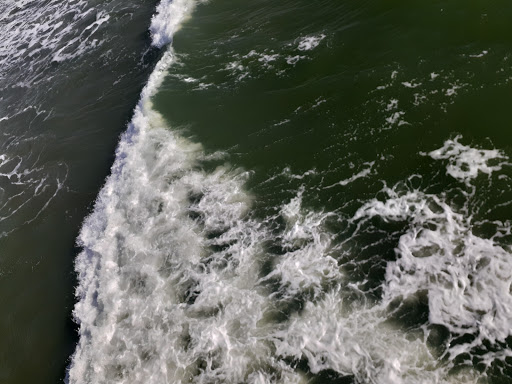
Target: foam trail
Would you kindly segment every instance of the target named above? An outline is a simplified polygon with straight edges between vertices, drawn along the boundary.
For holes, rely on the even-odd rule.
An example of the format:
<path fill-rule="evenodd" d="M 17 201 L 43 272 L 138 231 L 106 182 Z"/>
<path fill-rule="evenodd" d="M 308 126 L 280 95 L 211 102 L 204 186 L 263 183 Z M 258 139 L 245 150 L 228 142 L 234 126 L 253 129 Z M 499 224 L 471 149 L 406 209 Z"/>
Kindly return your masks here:
<path fill-rule="evenodd" d="M 489 175 L 496 171 L 500 171 L 504 165 L 510 165 L 502 151 L 495 149 L 490 150 L 473 148 L 462 144 L 458 141 L 463 137 L 459 135 L 452 140 L 447 140 L 441 148 L 427 153 L 430 157 L 436 160 L 448 160 L 447 170 L 446 173 L 459 181 L 463 181 L 468 184 L 481 173 Z"/>

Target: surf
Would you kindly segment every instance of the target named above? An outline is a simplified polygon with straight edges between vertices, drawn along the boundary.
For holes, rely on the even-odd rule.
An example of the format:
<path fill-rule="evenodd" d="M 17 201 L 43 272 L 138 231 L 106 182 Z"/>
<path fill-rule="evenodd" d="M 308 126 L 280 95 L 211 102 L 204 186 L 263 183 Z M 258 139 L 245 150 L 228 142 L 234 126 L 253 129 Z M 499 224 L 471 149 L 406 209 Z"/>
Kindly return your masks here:
<path fill-rule="evenodd" d="M 311 191 L 305 183 L 264 215 L 255 214 L 256 198 L 247 186 L 255 172 L 230 164 L 228 153 L 208 150 L 165 120 L 152 103 L 176 58 L 172 43 L 175 34 L 200 4 L 191 0 L 161 1 L 150 25 L 154 45 L 165 50 L 149 78 L 125 133 L 120 139 L 111 173 L 99 194 L 92 212 L 85 220 L 78 241 L 81 250 L 75 265 L 79 280 L 74 316 L 78 324 L 80 338 L 69 369 L 69 383 L 189 383 L 193 382 L 302 383 L 325 379 L 361 383 L 466 383 L 486 376 L 471 365 L 474 359 L 488 363 L 509 357 L 508 349 L 499 347 L 509 338 L 507 305 L 508 301 L 510 247 L 500 240 L 500 233 L 510 233 L 509 223 L 496 224 L 496 233 L 488 239 L 475 230 L 477 179 L 498 177 L 509 161 L 500 150 L 476 148 L 461 144 L 462 137 L 447 139 L 441 148 L 420 154 L 455 183 L 449 190 L 436 191 L 417 173 L 393 185 L 384 184 L 375 198 L 355 200 L 355 211 L 313 209 L 305 200 Z M 379 175 L 379 165 L 372 161 L 327 188 L 341 188 Z M 318 173 L 314 169 L 297 176 L 287 168 L 266 179 L 302 180 Z M 300 38 L 295 44 L 300 51 L 314 50 L 327 36 Z M 393 245 L 385 256 L 378 253 L 386 241 Z M 484 351 L 487 341 L 499 346 L 494 351 Z M 476 335 L 468 342 L 463 336 Z"/>

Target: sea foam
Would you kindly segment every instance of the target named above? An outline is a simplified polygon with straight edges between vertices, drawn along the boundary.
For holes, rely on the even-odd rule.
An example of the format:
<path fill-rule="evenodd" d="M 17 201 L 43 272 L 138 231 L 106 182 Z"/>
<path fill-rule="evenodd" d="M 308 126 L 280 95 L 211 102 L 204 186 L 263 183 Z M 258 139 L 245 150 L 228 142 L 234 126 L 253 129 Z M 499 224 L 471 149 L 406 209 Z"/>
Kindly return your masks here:
<path fill-rule="evenodd" d="M 377 198 L 364 201 L 348 221 L 340 213 L 315 210 L 304 205 L 305 186 L 280 205 L 273 215 L 263 218 L 252 215 L 253 198 L 245 187 L 251 173 L 222 162 L 223 154 L 207 154 L 202 146 L 176 133 L 153 107 L 151 101 L 175 59 L 172 47 L 167 47 L 142 93 L 131 122 L 120 141 L 112 171 L 98 197 L 93 211 L 85 221 L 77 243 L 83 248 L 75 261 L 79 280 L 74 316 L 79 324 L 80 338 L 68 372 L 70 383 L 303 383 L 325 370 L 351 378 L 357 383 L 472 383 L 479 375 L 472 369 L 452 370 L 457 356 L 471 352 L 485 341 L 501 341 L 508 337 L 510 286 L 509 250 L 492 239 L 483 239 L 472 233 L 470 212 L 456 210 L 444 196 L 409 188 L 385 187 Z M 343 260 L 356 264 L 350 258 L 359 245 L 351 246 L 350 239 L 339 242 L 333 224 L 345 220 L 356 238 L 376 217 L 386 222 L 404 222 L 406 226 L 396 245 L 396 258 L 387 263 L 380 288 L 383 294 L 370 297 L 346 273 Z M 161 2 L 150 26 L 155 47 L 171 43 L 174 33 L 191 14 L 197 2 L 180 0 Z M 429 319 L 411 331 L 389 322 L 394 306 L 427 292 Z M 447 328 L 451 340 L 467 331 L 478 334 L 471 343 L 446 345 L 441 357 L 427 341 L 433 324 Z M 336 184 L 343 186 L 377 172 L 372 162 L 362 171 Z M 452 162 L 467 150 L 430 156 Z M 505 357 L 495 352 L 481 355 L 487 361 Z"/>

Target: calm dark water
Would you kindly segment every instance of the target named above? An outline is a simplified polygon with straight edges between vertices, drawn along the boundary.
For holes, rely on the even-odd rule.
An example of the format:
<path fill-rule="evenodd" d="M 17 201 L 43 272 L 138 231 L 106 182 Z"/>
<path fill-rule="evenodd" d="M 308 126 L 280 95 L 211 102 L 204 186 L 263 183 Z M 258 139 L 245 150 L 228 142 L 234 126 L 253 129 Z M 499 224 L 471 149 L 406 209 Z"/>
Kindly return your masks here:
<path fill-rule="evenodd" d="M 28 2 L 0 7 L 7 38 L 0 54 L 2 91 L 0 107 L 4 138 L 0 168 L 2 193 L 1 218 L 0 299 L 6 312 L 1 318 L 0 378 L 7 382 L 62 380 L 67 366 L 71 383 L 439 383 L 508 383 L 511 379 L 511 188 L 510 83 L 511 5 L 506 2 L 332 1 L 212 1 L 174 0 L 133 5 L 116 2 Z"/>

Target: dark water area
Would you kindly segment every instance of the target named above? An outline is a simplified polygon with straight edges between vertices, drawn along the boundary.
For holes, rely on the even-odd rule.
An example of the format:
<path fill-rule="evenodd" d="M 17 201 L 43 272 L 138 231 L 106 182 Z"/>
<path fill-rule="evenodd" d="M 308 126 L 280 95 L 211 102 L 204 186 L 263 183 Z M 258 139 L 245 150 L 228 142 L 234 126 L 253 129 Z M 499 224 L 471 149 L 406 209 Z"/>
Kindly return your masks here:
<path fill-rule="evenodd" d="M 75 240 L 84 217 L 90 209 L 112 163 L 119 134 L 125 129 L 144 84 L 159 54 L 156 50 L 150 48 L 150 38 L 147 27 L 157 1 L 134 5 L 118 2 L 69 2 L 69 14 L 58 14 L 65 6 L 54 1 L 14 7 L 7 16 L 3 8 L 2 21 L 18 20 L 21 28 L 28 30 L 38 23 L 56 24 L 62 22 L 71 30 L 69 39 L 79 36 L 82 40 L 99 13 L 111 17 L 89 37 L 102 43 L 92 44 L 80 54 L 58 62 L 53 55 L 69 41 L 60 41 L 54 45 L 49 44 L 34 55 L 26 54 L 9 63 L 13 56 L 7 56 L 2 68 L 0 105 L 1 117 L 9 117 L 0 122 L 3 139 L 0 143 L 2 157 L 0 184 L 2 194 L 0 230 L 0 302 L 3 309 L 0 321 L 0 383 L 54 383 L 62 381 L 77 341 L 76 326 L 72 319 L 76 281 L 73 265 L 77 251 Z M 57 29 L 52 33 L 40 33 L 36 46 L 44 45 L 59 33 Z M 18 46 L 6 48 L 22 50 L 21 41 L 6 41 Z M 90 16 L 77 21 L 77 16 L 86 11 Z M 1 29 L 3 36 L 13 34 L 12 30 Z M 28 6 L 32 19 L 24 20 Z M 68 49 L 70 53 L 77 53 L 76 45 Z M 27 43 L 34 42 L 39 35 L 33 35 Z"/>

